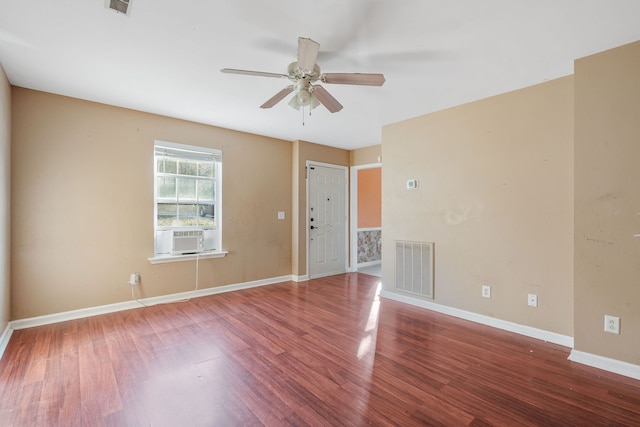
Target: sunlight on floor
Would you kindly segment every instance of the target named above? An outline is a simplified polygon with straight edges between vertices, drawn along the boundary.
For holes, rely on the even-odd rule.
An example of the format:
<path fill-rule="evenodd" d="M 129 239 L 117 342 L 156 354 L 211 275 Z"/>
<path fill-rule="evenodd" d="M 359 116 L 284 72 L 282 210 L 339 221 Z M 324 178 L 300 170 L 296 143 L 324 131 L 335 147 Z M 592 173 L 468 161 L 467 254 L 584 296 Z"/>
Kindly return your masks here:
<path fill-rule="evenodd" d="M 375 349 L 375 336 L 379 313 L 380 301 L 381 282 L 378 282 L 376 286 L 376 291 L 371 306 L 365 329 L 365 333 L 368 333 L 362 339 L 359 346 L 357 356 L 360 360 Z"/>

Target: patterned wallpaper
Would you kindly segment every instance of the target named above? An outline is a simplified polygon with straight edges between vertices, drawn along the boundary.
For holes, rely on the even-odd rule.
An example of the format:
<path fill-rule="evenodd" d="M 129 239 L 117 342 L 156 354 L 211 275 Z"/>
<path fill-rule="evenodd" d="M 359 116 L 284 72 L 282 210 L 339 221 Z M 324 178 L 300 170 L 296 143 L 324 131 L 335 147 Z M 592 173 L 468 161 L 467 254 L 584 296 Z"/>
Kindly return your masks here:
<path fill-rule="evenodd" d="M 358 263 L 377 261 L 381 260 L 381 229 L 376 230 L 357 231 L 358 239 Z"/>

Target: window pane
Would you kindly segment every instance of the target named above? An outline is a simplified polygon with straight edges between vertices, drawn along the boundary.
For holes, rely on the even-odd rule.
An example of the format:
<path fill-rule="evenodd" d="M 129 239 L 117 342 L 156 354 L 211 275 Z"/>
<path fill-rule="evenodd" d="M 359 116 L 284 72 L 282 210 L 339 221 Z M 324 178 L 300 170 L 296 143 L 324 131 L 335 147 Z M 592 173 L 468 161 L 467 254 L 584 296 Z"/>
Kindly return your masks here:
<path fill-rule="evenodd" d="M 214 181 L 208 180 L 198 180 L 198 201 L 214 201 L 215 190 Z"/>
<path fill-rule="evenodd" d="M 157 189 L 158 193 L 157 197 L 162 198 L 176 198 L 176 179 L 171 177 L 157 177 Z"/>
<path fill-rule="evenodd" d="M 215 226 L 215 218 L 206 216 L 204 217 L 200 217 L 199 220 L 199 226 Z"/>
<path fill-rule="evenodd" d="M 206 177 L 213 178 L 214 174 L 214 163 L 212 162 L 199 162 L 198 165 L 198 176 L 202 177 Z"/>
<path fill-rule="evenodd" d="M 157 171 L 161 173 L 170 173 L 175 174 L 177 171 L 177 161 L 178 160 L 164 157 L 157 157 Z"/>
<path fill-rule="evenodd" d="M 196 201 L 196 179 L 180 178 L 177 181 L 178 199 L 181 200 L 191 200 Z"/>
<path fill-rule="evenodd" d="M 198 212 L 199 216 L 203 218 L 206 217 L 214 217 L 215 213 L 214 203 L 206 204 L 208 203 L 200 203 L 198 206 Z"/>
<path fill-rule="evenodd" d="M 197 205 L 195 204 L 178 204 L 178 217 L 177 222 L 175 226 L 185 227 L 186 226 L 198 226 Z"/>
<path fill-rule="evenodd" d="M 197 204 L 179 204 L 179 216 L 181 220 L 186 221 L 194 221 L 190 225 L 197 225 Z"/>
<path fill-rule="evenodd" d="M 197 161 L 187 160 L 180 159 L 178 169 L 178 174 L 182 175 L 186 175 L 197 176 Z"/>
<path fill-rule="evenodd" d="M 174 203 L 158 203 L 157 210 L 157 226 L 172 226 L 177 223 L 177 219 L 178 205 Z"/>

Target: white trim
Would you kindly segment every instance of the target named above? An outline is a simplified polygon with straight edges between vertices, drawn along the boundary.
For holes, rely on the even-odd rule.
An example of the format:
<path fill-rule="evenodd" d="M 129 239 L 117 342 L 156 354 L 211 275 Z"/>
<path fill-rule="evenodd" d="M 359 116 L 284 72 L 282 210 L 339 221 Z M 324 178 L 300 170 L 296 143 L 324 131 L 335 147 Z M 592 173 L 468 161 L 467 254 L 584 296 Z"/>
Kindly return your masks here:
<path fill-rule="evenodd" d="M 350 271 L 357 271 L 357 257 L 358 253 L 357 242 L 357 230 L 368 230 L 366 229 L 359 229 L 356 227 L 357 223 L 357 198 L 358 194 L 357 187 L 358 182 L 357 177 L 358 170 L 365 169 L 381 168 L 383 164 L 379 162 L 377 163 L 353 166 L 350 169 L 350 224 L 349 239 L 351 243 L 350 248 L 349 264 L 351 268 Z M 380 226 L 378 229 L 383 230 Z"/>
<path fill-rule="evenodd" d="M 367 267 L 377 265 L 381 265 L 381 260 L 377 260 L 373 261 L 369 261 L 361 263 L 358 263 L 357 266 L 359 268 Z"/>
<path fill-rule="evenodd" d="M 215 251 L 213 252 L 202 252 L 197 254 L 177 255 L 158 255 L 147 259 L 152 264 L 167 263 L 172 262 L 189 261 L 198 259 L 219 258 L 225 257 L 228 253 L 228 251 Z"/>
<path fill-rule="evenodd" d="M 198 153 L 202 153 L 202 152 L 216 156 L 221 157 L 223 153 L 221 149 L 207 147 L 203 146 L 189 145 L 185 144 L 166 141 L 158 140 L 154 140 L 154 157 L 155 155 L 155 147 L 158 146 L 164 148 L 186 151 L 190 151 Z"/>
<path fill-rule="evenodd" d="M 327 277 L 333 276 L 346 273 L 343 271 L 336 271 L 332 272 L 328 272 L 319 274 L 314 276 L 313 279 L 317 279 Z"/>
<path fill-rule="evenodd" d="M 138 301 L 127 301 L 124 302 L 82 309 L 23 319 L 11 321 L 8 326 L 13 330 L 17 330 L 88 317 L 143 307 Z M 188 298 L 194 298 L 262 286 L 287 282 L 292 280 L 291 275 L 259 280 L 243 283 L 226 285 L 198 290 L 141 299 L 139 300 L 147 306 L 176 302 L 184 300 Z"/>
<path fill-rule="evenodd" d="M 309 202 L 309 189 L 310 185 L 309 180 L 309 168 L 315 166 L 343 170 L 345 182 L 344 185 L 344 212 L 345 216 L 344 221 L 344 271 L 329 274 L 337 274 L 350 271 L 349 258 L 349 190 L 349 173 L 348 175 L 349 167 L 340 165 L 319 162 L 311 160 L 307 160 L 305 165 L 306 203 L 306 210 L 305 214 L 306 222 L 306 270 L 308 278 L 314 278 L 326 276 L 327 274 L 311 277 L 309 270 L 310 237 L 309 234 L 310 227 Z"/>
<path fill-rule="evenodd" d="M 568 359 L 572 361 L 607 371 L 635 379 L 640 380 L 640 365 L 637 365 L 626 362 L 584 352 L 573 349 Z"/>
<path fill-rule="evenodd" d="M 572 337 L 531 327 L 463 310 L 431 302 L 386 291 L 381 291 L 380 296 L 386 298 L 416 306 L 437 312 L 449 315 L 515 333 L 549 342 L 571 348 L 573 348 L 574 342 L 574 338 Z"/>
<path fill-rule="evenodd" d="M 1 359 L 8 344 L 11 336 L 13 332 L 13 330 L 11 326 L 11 323 L 8 323 L 4 331 L 0 337 L 0 359 Z"/>
<path fill-rule="evenodd" d="M 307 275 L 298 276 L 293 274 L 292 279 L 295 282 L 300 282 L 307 281 L 309 280 L 309 276 Z"/>
<path fill-rule="evenodd" d="M 382 227 L 367 227 L 363 228 L 358 228 L 357 227 L 356 232 L 375 231 L 381 231 L 382 229 Z"/>

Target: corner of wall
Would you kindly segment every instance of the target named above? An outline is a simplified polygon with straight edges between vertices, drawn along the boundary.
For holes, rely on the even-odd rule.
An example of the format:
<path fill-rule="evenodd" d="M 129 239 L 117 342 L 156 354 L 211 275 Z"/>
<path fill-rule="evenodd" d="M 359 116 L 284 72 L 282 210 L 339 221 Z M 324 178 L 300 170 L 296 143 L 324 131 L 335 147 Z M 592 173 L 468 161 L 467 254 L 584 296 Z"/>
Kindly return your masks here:
<path fill-rule="evenodd" d="M 10 301 L 11 297 L 10 246 L 10 236 L 11 230 L 10 223 L 11 155 L 11 87 L 7 76 L 1 64 L 0 65 L 0 170 L 0 231 L 0 276 L 0 330 L 4 330 L 8 325 L 11 314 L 11 308 Z"/>
<path fill-rule="evenodd" d="M 300 165 L 300 141 L 294 141 L 292 145 L 292 206 L 291 210 L 292 216 L 291 222 L 292 230 L 292 258 L 291 263 L 292 269 L 292 273 L 295 277 L 299 275 L 299 231 L 300 211 L 299 213 L 300 195 L 299 189 L 300 183 L 299 175 Z"/>
<path fill-rule="evenodd" d="M 640 325 L 637 304 L 631 303 L 640 299 L 640 289 L 637 284 L 640 267 L 637 260 L 640 250 L 640 239 L 634 237 L 639 232 L 637 183 L 640 178 L 637 162 L 640 152 L 637 136 L 640 132 L 640 123 L 637 119 L 640 115 L 640 41 L 575 60 L 574 178 L 574 322 L 576 351 L 594 356 L 589 359 L 598 362 L 608 358 L 637 365 L 640 360 Z M 603 331 L 604 315 L 621 317 L 621 334 L 613 334 Z"/>

